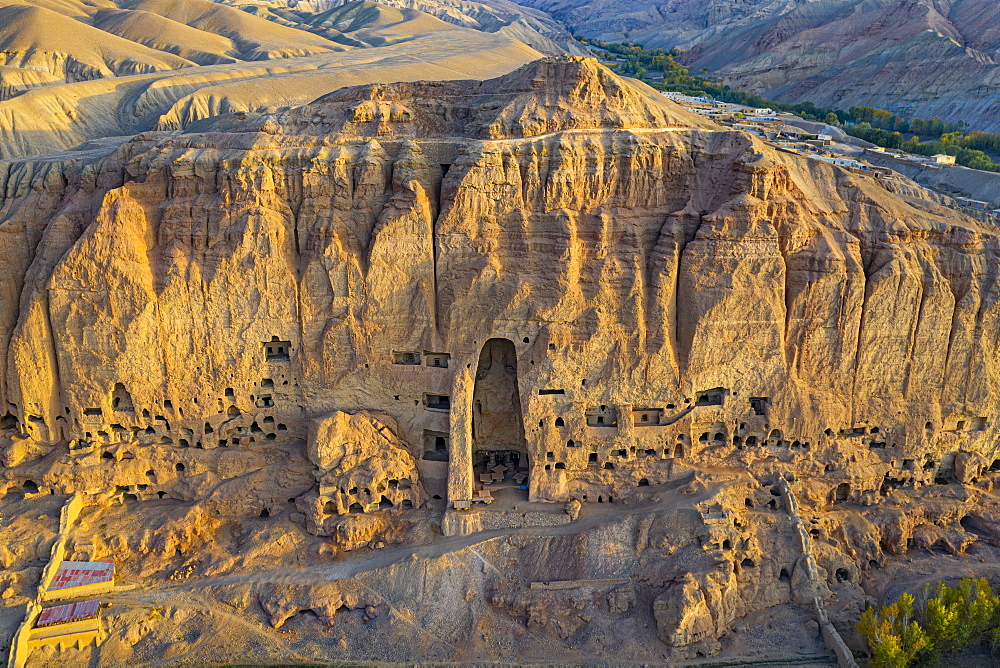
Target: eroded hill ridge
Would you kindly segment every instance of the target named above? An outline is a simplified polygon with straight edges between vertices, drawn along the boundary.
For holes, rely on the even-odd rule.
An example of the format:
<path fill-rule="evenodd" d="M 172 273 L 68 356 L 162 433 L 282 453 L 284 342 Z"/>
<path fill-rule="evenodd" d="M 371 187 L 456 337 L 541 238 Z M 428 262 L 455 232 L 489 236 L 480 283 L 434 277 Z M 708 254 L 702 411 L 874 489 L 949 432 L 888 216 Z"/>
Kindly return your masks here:
<path fill-rule="evenodd" d="M 456 654 L 427 639 L 405 648 L 380 644 L 409 635 L 387 621 L 389 639 L 366 645 L 345 630 L 344 657 L 386 660 L 410 652 L 409 659 L 477 652 L 478 623 L 514 638 L 524 623 L 541 636 L 516 641 L 611 657 L 627 642 L 648 658 L 718 651 L 721 638 L 745 615 L 796 602 L 825 601 L 844 629 L 865 599 L 860 583 L 916 546 L 942 545 L 958 555 L 984 536 L 996 535 L 996 508 L 991 494 L 999 397 L 994 384 L 998 318 L 998 240 L 992 230 L 917 195 L 893 195 L 873 178 L 776 151 L 740 132 L 722 131 L 588 59 L 546 58 L 489 81 L 377 84 L 341 89 L 313 103 L 265 115 L 224 115 L 183 134 L 143 133 L 106 156 L 0 162 L 0 232 L 7 289 L 0 293 L 1 489 L 12 504 L 21 494 L 83 494 L 93 510 L 81 543 L 92 557 L 111 553 L 147 584 L 177 569 L 247 593 L 236 609 L 279 626 L 303 608 L 411 610 L 407 623 L 431 624 Z M 354 571 L 337 586 L 343 601 L 308 581 L 305 545 L 330 550 L 427 541 L 432 522 L 449 535 L 553 522 L 561 532 L 482 544 L 493 570 L 465 551 Z M 99 516 L 124 501 L 132 518 L 175 513 L 170 521 L 147 521 L 131 535 L 99 529 Z M 495 474 L 524 488 L 521 512 L 482 504 Z M 271 517 L 267 556 L 243 533 L 237 546 L 226 527 Z M 609 590 L 596 598 L 528 586 L 529 582 L 572 579 Z M 102 651 L 126 660 L 137 640 L 124 631 Z M 603 525 L 587 516 L 612 502 L 633 509 Z M 274 564 L 226 582 L 230 569 Z"/>

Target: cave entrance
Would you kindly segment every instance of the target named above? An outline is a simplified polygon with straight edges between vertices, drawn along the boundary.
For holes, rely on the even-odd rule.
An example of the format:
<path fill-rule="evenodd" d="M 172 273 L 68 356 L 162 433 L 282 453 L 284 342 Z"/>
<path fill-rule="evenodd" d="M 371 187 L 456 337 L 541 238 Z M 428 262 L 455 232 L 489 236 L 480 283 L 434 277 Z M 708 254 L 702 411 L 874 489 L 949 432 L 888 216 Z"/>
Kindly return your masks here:
<path fill-rule="evenodd" d="M 517 375 L 517 356 L 513 342 L 507 339 L 490 339 L 485 344 L 480 355 L 473 394 L 472 442 L 475 489 L 480 490 L 487 486 L 495 493 L 502 488 L 504 495 L 527 500 L 527 490 L 530 473 L 530 465 L 525 438 Z"/>

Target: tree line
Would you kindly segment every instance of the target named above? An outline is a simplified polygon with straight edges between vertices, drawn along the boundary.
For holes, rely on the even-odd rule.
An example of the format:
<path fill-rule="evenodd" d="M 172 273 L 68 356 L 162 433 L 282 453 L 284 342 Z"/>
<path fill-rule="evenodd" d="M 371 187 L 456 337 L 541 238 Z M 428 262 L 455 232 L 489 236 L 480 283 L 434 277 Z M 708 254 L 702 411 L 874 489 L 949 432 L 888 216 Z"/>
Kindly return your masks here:
<path fill-rule="evenodd" d="M 969 124 L 963 121 L 946 122 L 936 116 L 929 120 L 917 118 L 908 119 L 886 110 L 862 106 L 853 106 L 846 110 L 819 107 L 809 101 L 795 104 L 782 103 L 745 91 L 714 83 L 702 76 L 691 74 L 690 70 L 675 59 L 684 53 L 681 49 L 645 49 L 642 44 L 633 42 L 615 43 L 578 36 L 577 40 L 614 57 L 619 72 L 643 81 L 657 90 L 677 92 L 696 97 L 705 96 L 724 102 L 791 113 L 807 119 L 842 128 L 846 133 L 882 147 L 901 150 L 920 155 L 946 154 L 955 156 L 957 164 L 979 170 L 1000 172 L 1000 165 L 992 160 L 984 151 L 1000 152 L 1000 133 L 969 131 Z M 662 80 L 653 80 L 648 76 L 652 70 L 662 73 Z M 920 138 L 933 138 L 925 142 Z"/>

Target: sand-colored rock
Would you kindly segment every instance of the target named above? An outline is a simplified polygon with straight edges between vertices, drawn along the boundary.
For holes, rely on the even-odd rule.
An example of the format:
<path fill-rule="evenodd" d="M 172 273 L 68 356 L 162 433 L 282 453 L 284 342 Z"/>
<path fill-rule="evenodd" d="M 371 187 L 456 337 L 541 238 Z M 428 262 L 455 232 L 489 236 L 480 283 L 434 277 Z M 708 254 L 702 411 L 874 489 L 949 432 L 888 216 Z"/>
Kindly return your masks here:
<path fill-rule="evenodd" d="M 431 79 L 491 78 L 537 58 L 541 54 L 515 38 L 450 25 L 416 9 L 401 11 L 369 2 L 353 2 L 337 11 L 360 14 L 346 25 L 325 29 L 318 36 L 305 20 L 281 24 L 206 0 L 181 3 L 146 0 L 115 5 L 109 1 L 90 3 L 72 1 L 32 7 L 1 0 L 0 11 L 11 15 L 0 34 L 8 49 L 0 64 L 0 157 L 34 155 L 74 148 L 88 141 L 127 136 L 151 129 L 179 130 L 198 120 L 221 114 L 251 112 L 309 102 L 341 87 L 365 83 Z"/>
<path fill-rule="evenodd" d="M 88 503 L 74 532 L 74 548 L 93 558 L 113 556 L 138 592 L 114 594 L 108 638 L 95 655 L 102 665 L 136 664 L 169 650 L 203 662 L 286 662 L 320 654 L 328 661 L 449 661 L 547 656 L 567 663 L 584 656 L 678 663 L 702 653 L 744 659 L 825 656 L 821 639 L 800 631 L 827 614 L 846 635 L 870 595 L 902 582 L 919 586 L 906 559 L 923 559 L 928 572 L 986 569 L 1000 525 L 996 483 L 996 230 L 928 199 L 913 183 L 894 195 L 876 179 L 778 151 L 742 133 L 724 131 L 587 59 L 546 58 L 491 80 L 371 84 L 338 90 L 307 104 L 263 114 L 227 114 L 178 133 L 148 132 L 116 145 L 0 163 L 0 246 L 6 251 L 0 305 L 3 490 L 11 531 L 41 536 L 32 547 L 2 555 L 19 575 L 5 586 L 24 596 L 34 553 L 47 547 L 27 508 L 46 521 L 65 494 L 78 493 Z M 39 659 L 57 665 L 92 659 L 73 652 Z M 152 625 L 150 600 L 163 602 Z"/>

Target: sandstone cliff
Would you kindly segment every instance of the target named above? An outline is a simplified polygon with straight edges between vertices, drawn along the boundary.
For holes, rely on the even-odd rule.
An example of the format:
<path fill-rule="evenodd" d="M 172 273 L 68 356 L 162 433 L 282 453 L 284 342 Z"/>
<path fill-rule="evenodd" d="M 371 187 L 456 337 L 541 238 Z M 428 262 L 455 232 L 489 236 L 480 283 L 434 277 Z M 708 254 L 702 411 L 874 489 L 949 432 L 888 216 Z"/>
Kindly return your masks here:
<path fill-rule="evenodd" d="M 224 114 L 179 133 L 145 132 L 116 147 L 0 162 L 0 241 L 6 257 L 0 303 L 3 503 L 24 504 L 78 492 L 90 502 L 78 550 L 121 555 L 132 578 L 202 579 L 168 592 L 179 612 L 162 629 L 182 627 L 184 587 L 201 588 L 236 610 L 282 626 L 307 607 L 328 623 L 337 611 L 389 612 L 391 632 L 373 645 L 348 626 L 336 656 L 386 661 L 497 655 L 486 639 L 498 629 L 536 649 L 552 642 L 578 656 L 613 656 L 634 639 L 644 661 L 716 651 L 739 620 L 773 606 L 827 602 L 847 630 L 866 596 L 859 583 L 910 550 L 939 549 L 958 555 L 1000 534 L 995 500 L 998 308 L 996 230 L 923 197 L 914 184 L 897 196 L 874 178 L 774 150 L 746 134 L 722 130 L 588 59 L 541 59 L 496 79 L 363 85 L 334 91 L 310 103 L 263 114 Z M 523 472 L 512 511 L 488 514 L 481 482 L 497 470 Z M 127 664 L 138 638 L 158 638 L 138 612 L 128 628 L 119 621 L 107 654 Z M 515 527 L 507 538 L 435 537 L 432 522 L 448 533 Z M 329 554 L 372 549 L 366 560 L 325 562 Z M 567 500 L 584 504 L 571 525 L 560 510 Z M 26 573 L 29 545 L 8 559 Z M 414 626 L 439 633 L 410 641 Z M 535 512 L 536 529 L 519 529 Z M 573 581 L 568 592 L 547 582 Z"/>

